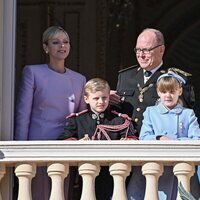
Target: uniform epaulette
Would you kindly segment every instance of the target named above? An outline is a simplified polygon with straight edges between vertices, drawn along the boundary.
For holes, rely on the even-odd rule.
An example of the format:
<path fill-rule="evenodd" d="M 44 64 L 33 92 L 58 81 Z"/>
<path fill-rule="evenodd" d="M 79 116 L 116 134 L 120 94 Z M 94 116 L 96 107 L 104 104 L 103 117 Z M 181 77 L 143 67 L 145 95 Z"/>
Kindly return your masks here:
<path fill-rule="evenodd" d="M 75 117 L 85 113 L 89 111 L 88 110 L 87 108 L 86 110 L 84 110 L 78 113 L 72 113 L 65 118 L 67 119 L 73 117 Z"/>
<path fill-rule="evenodd" d="M 179 73 L 187 77 L 190 76 L 191 76 L 193 75 L 189 73 L 182 70 L 178 68 L 172 67 L 173 68 L 169 68 L 168 71 L 172 71 L 176 73 Z"/>
<path fill-rule="evenodd" d="M 137 68 L 138 67 L 139 69 L 139 66 L 138 65 L 134 65 L 120 70 L 118 72 L 120 73 L 126 71 L 130 69 Z"/>

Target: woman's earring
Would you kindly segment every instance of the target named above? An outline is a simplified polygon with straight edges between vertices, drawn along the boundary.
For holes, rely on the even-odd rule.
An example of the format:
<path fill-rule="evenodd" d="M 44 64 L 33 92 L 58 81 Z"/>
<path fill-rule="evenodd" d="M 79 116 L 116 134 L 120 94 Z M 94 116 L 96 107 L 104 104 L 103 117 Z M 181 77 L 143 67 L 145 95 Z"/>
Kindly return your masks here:
<path fill-rule="evenodd" d="M 48 53 L 47 49 L 46 51 L 45 51 L 47 55 Z"/>

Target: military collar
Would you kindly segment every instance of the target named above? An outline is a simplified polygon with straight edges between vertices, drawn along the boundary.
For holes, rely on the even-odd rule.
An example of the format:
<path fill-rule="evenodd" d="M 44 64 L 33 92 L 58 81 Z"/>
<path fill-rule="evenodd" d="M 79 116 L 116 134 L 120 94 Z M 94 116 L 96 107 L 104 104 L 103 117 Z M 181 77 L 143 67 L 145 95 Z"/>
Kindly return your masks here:
<path fill-rule="evenodd" d="M 95 119 L 99 120 L 104 118 L 105 116 L 105 114 L 103 113 L 92 113 L 92 119 Z"/>
<path fill-rule="evenodd" d="M 145 71 L 149 71 L 153 74 L 152 75 L 163 66 L 163 61 L 161 61 L 161 63 L 156 67 L 150 70 L 143 69 L 141 67 L 139 67 L 137 71 L 141 70 L 141 69 L 143 70 L 143 74 Z"/>
<path fill-rule="evenodd" d="M 152 74 L 153 74 L 158 70 L 160 69 L 163 64 L 163 62 L 161 62 L 160 65 L 159 65 L 155 68 L 151 70 Z"/>
<path fill-rule="evenodd" d="M 162 102 L 159 102 L 157 106 L 160 113 L 163 114 L 169 113 L 180 114 L 183 110 L 183 106 L 181 104 L 177 104 L 173 109 L 170 109 L 166 108 Z"/>
<path fill-rule="evenodd" d="M 107 108 L 104 112 L 100 113 L 99 113 L 92 111 L 90 108 L 89 112 L 92 119 L 96 121 L 97 124 L 100 124 L 102 119 L 104 119 L 107 115 Z"/>
<path fill-rule="evenodd" d="M 145 84 L 144 81 L 143 70 L 141 70 L 139 71 L 143 73 L 138 73 L 138 76 L 135 78 L 137 78 L 137 82 L 143 87 L 145 87 L 150 84 L 156 84 L 156 82 L 159 76 L 164 73 L 166 72 L 165 67 L 163 64 L 162 62 L 160 65 L 155 68 L 156 69 L 151 70 L 152 74 L 151 76 Z"/>

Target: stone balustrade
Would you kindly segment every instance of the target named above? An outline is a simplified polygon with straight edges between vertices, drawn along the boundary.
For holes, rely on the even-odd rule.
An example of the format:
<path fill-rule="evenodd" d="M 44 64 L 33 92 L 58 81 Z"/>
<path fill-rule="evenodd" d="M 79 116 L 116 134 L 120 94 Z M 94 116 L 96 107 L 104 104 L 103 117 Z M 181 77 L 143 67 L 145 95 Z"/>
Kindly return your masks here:
<path fill-rule="evenodd" d="M 31 200 L 31 183 L 32 179 L 35 175 L 37 166 L 47 166 L 47 172 L 52 181 L 52 186 L 50 200 L 64 200 L 64 179 L 69 175 L 69 166 L 78 166 L 78 171 L 82 178 L 83 182 L 81 200 L 96 200 L 94 187 L 95 178 L 99 174 L 101 166 L 109 166 L 109 170 L 114 182 L 113 195 L 113 200 L 127 200 L 126 193 L 125 182 L 126 178 L 130 173 L 132 166 L 138 165 L 142 166 L 142 173 L 146 179 L 146 185 L 145 200 L 153 199 L 158 200 L 157 187 L 158 189 L 158 180 L 163 172 L 164 166 L 173 166 L 174 174 L 188 192 L 190 189 L 190 178 L 194 173 L 194 169 L 195 165 L 200 165 L 200 141 L 22 141 L 2 141 L 0 144 L 0 179 L 1 183 L 0 192 L 0 200 L 7 200 L 12 199 L 12 195 L 5 192 L 12 186 L 11 179 L 7 178 L 10 174 L 8 168 L 13 166 L 15 175 L 18 177 L 19 183 L 18 200 Z M 180 200 L 179 194 L 176 200 Z M 7 186 L 7 189 L 1 186 Z"/>

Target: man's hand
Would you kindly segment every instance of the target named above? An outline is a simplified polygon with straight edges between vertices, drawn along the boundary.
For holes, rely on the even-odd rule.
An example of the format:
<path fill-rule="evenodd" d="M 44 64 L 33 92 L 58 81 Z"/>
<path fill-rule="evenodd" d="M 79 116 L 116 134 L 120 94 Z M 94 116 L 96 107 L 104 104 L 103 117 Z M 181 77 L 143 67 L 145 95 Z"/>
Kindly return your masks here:
<path fill-rule="evenodd" d="M 110 90 L 110 105 L 115 105 L 120 103 L 121 102 L 120 97 L 121 96 L 117 95 L 117 91 L 113 90 Z"/>

